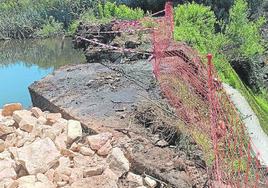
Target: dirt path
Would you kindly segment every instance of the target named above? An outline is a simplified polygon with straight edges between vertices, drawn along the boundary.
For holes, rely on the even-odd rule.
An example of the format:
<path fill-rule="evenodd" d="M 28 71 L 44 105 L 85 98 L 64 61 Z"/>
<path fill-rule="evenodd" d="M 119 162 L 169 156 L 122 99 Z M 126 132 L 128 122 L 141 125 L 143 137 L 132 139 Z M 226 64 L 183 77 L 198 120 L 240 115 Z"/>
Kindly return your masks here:
<path fill-rule="evenodd" d="M 262 129 L 259 121 L 256 115 L 248 103 L 246 99 L 242 96 L 240 92 L 230 86 L 226 84 L 223 84 L 224 88 L 226 91 L 228 95 L 230 95 L 232 101 L 240 113 L 244 120 L 243 121 L 247 129 L 253 144 L 256 147 L 252 149 L 254 150 L 253 151 L 256 155 L 259 151 L 261 164 L 267 167 L 268 165 L 268 149 L 267 151 L 268 145 L 268 137 Z"/>

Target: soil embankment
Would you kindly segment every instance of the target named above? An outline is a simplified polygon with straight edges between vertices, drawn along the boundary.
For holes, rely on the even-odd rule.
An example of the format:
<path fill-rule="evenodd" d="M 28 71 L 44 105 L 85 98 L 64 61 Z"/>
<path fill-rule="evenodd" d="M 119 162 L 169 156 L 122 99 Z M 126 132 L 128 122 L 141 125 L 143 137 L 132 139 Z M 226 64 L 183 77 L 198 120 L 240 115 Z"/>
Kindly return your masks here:
<path fill-rule="evenodd" d="M 117 35 L 112 37 L 96 34 L 92 36 L 92 29 L 103 28 L 107 28 L 105 26 L 97 27 L 85 26 L 81 25 L 78 34 L 90 40 L 98 38 L 101 42 L 121 48 L 130 48 L 147 53 L 142 54 L 115 52 L 111 50 L 99 48 L 96 44 L 91 44 L 82 40 L 77 38 L 75 46 L 84 48 L 88 61 L 92 63 L 82 65 L 68 66 L 61 68 L 40 81 L 33 84 L 29 88 L 34 106 L 37 106 L 44 110 L 48 110 L 54 112 L 61 112 L 66 119 L 70 118 L 80 120 L 83 126 L 85 134 L 91 134 L 110 131 L 114 136 L 114 144 L 123 150 L 131 164 L 131 170 L 138 174 L 148 174 L 156 178 L 165 185 L 170 185 L 173 187 L 202 187 L 206 186 L 208 179 L 206 167 L 201 150 L 197 146 L 188 136 L 181 133 L 177 130 L 177 125 L 181 123 L 173 117 L 171 111 L 166 102 L 162 97 L 153 75 L 151 65 L 147 59 L 150 55 L 146 52 L 150 51 L 150 41 L 146 33 L 142 35 L 126 34 Z M 101 55 L 102 59 L 98 59 Z"/>

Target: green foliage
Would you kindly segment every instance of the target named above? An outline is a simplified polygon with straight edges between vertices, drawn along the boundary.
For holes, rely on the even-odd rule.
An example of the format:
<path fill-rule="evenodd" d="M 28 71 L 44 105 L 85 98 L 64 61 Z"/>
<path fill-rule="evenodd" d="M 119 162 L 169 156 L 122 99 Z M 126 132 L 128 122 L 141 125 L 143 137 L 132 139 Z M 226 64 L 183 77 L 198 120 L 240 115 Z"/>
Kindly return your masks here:
<path fill-rule="evenodd" d="M 115 3 L 108 2 L 103 5 L 101 4 L 98 5 L 98 14 L 100 18 L 112 18 L 112 17 L 125 20 L 136 20 L 141 18 L 144 17 L 144 11 L 140 8 L 131 8 L 123 4 L 117 6 Z"/>
<path fill-rule="evenodd" d="M 61 33 L 63 33 L 63 23 L 58 22 L 52 17 L 50 17 L 48 21 L 43 25 L 42 25 L 41 29 L 36 32 L 35 33 L 36 36 L 40 37 L 45 38 L 57 35 Z"/>
<path fill-rule="evenodd" d="M 227 43 L 227 39 L 223 34 L 215 32 L 215 25 L 217 22 L 216 18 L 213 12 L 209 7 L 204 6 L 194 3 L 181 5 L 175 9 L 175 24 L 174 39 L 181 41 L 186 41 L 195 48 L 202 54 L 204 55 L 208 53 L 217 54 L 223 47 Z M 217 67 L 221 69 L 222 61 L 226 58 L 220 54 L 217 56 L 215 56 L 214 61 Z M 221 70 L 220 74 L 222 74 Z"/>
<path fill-rule="evenodd" d="M 252 108 L 258 116 L 265 131 L 268 133 L 268 126 L 267 128 L 268 120 L 268 99 L 262 94 L 254 94 L 250 89 L 245 86 L 229 63 L 233 58 L 253 59 L 258 55 L 263 54 L 263 47 L 259 30 L 264 23 L 264 19 L 260 18 L 255 22 L 248 20 L 247 5 L 244 0 L 237 0 L 230 12 L 230 17 L 229 24 L 226 25 L 226 22 L 219 23 L 216 18 L 212 10 L 208 7 L 194 3 L 190 3 L 179 6 L 175 8 L 175 24 L 174 39 L 181 41 L 185 41 L 198 50 L 203 57 L 208 53 L 211 53 L 215 56 L 213 60 L 219 75 L 224 82 L 228 83 L 240 91 L 245 96 Z M 217 24 L 226 29 L 226 32 L 218 33 L 216 32 L 215 27 Z M 234 50 L 234 53 L 230 53 L 229 49 Z"/>
<path fill-rule="evenodd" d="M 91 7 L 97 7 L 97 0 L 18 0 L 2 0 L 0 3 L 0 38 L 26 38 L 31 37 L 33 33 L 40 29 L 41 26 L 47 24 L 49 17 L 52 16 L 56 22 L 62 22 L 65 29 L 75 20 L 78 19 L 80 14 L 85 11 Z"/>
<path fill-rule="evenodd" d="M 133 9 L 128 7 L 125 5 L 119 5 L 119 6 L 115 8 L 115 12 L 114 14 L 116 15 L 113 15 L 117 18 L 131 20 L 136 20 L 141 18 L 144 17 L 144 13 L 142 9 L 138 8 Z"/>
<path fill-rule="evenodd" d="M 250 21 L 248 18 L 248 3 L 244 0 L 236 0 L 234 6 L 231 8 L 230 13 L 229 24 L 227 25 L 226 32 L 227 37 L 229 38 L 231 42 L 230 45 L 232 50 L 228 52 L 229 59 L 249 58 L 253 60 L 257 55 L 262 55 L 264 48 L 262 42 L 262 38 L 260 32 L 261 28 L 266 21 L 264 17 L 261 17 L 255 21 Z"/>

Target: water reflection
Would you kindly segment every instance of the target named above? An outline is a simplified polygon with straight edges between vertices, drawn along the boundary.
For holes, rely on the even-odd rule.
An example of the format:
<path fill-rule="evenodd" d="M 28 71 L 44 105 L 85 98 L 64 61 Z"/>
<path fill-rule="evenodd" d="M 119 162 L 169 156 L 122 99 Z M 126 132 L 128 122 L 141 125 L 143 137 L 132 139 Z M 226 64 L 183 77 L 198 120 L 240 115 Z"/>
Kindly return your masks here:
<path fill-rule="evenodd" d="M 32 40 L 18 41 L 14 40 L 10 41 L 0 42 L 0 109 L 3 104 L 13 102 L 18 102 L 22 103 L 25 107 L 29 107 L 31 104 L 30 97 L 27 89 L 29 85 L 35 81 L 40 79 L 53 71 L 54 69 L 64 65 L 69 64 L 81 63 L 85 62 L 85 58 L 82 52 L 72 49 L 71 39 L 67 39 L 63 40 L 59 38 L 54 39 L 38 40 Z"/>

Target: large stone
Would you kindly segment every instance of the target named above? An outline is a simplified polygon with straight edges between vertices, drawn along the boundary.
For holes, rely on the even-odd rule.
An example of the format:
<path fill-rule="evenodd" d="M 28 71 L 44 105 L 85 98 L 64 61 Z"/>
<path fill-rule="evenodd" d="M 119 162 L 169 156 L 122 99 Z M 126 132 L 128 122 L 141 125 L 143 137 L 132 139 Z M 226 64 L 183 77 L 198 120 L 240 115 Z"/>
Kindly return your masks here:
<path fill-rule="evenodd" d="M 12 117 L 8 117 L 10 116 L 6 117 L 2 117 L 2 119 L 0 116 L 0 124 L 7 126 L 7 127 L 14 126 L 15 122 Z"/>
<path fill-rule="evenodd" d="M 117 183 L 118 179 L 116 175 L 109 169 L 106 169 L 103 173 L 102 175 L 98 176 L 94 176 L 86 178 L 84 178 L 80 179 L 75 182 L 71 184 L 71 188 L 86 188 L 90 187 L 99 188 L 118 188 Z"/>
<path fill-rule="evenodd" d="M 17 146 L 18 139 L 17 134 L 13 133 L 9 134 L 8 134 L 5 140 L 5 144 L 6 148 L 11 147 Z"/>
<path fill-rule="evenodd" d="M 4 140 L 0 139 L 0 153 L 4 151 L 5 149 L 5 144 Z"/>
<path fill-rule="evenodd" d="M 9 178 L 13 179 L 17 177 L 17 175 L 15 171 L 16 164 L 14 160 L 11 159 L 11 156 L 9 152 L 7 151 L 3 151 L 5 152 L 0 153 L 0 182 L 5 179 Z"/>
<path fill-rule="evenodd" d="M 25 110 L 20 110 L 13 112 L 13 116 L 12 116 L 16 123 L 19 124 L 23 118 L 24 119 L 26 117 L 28 117 L 32 115 L 33 114 L 29 111 Z"/>
<path fill-rule="evenodd" d="M 57 187 L 53 185 L 52 181 L 49 180 L 48 177 L 43 174 L 39 173 L 36 175 L 37 180 L 42 183 L 46 185 L 48 186 L 46 187 L 55 188 Z"/>
<path fill-rule="evenodd" d="M 18 110 L 22 110 L 22 105 L 19 103 L 10 103 L 12 104 L 8 104 L 4 105 L 2 112 L 2 115 L 5 116 L 12 116 L 14 111 Z"/>
<path fill-rule="evenodd" d="M 112 138 L 112 134 L 110 133 L 101 133 L 97 135 L 88 136 L 87 139 L 89 146 L 90 144 L 91 149 L 96 150 L 98 150 L 107 143 L 107 141 L 111 139 Z"/>
<path fill-rule="evenodd" d="M 55 143 L 56 147 L 60 150 L 68 148 L 67 147 L 66 142 L 67 144 L 67 135 L 64 133 L 61 134 L 55 138 Z"/>
<path fill-rule="evenodd" d="M 69 182 L 72 183 L 73 183 L 77 181 L 82 179 L 83 177 L 83 169 L 81 168 L 72 168 L 71 176 L 70 177 Z"/>
<path fill-rule="evenodd" d="M 60 153 L 57 149 L 54 143 L 48 138 L 44 138 L 46 139 L 40 139 L 30 144 L 18 149 L 18 161 L 26 168 L 30 175 L 31 174 L 44 173 L 53 166 L 57 163 L 59 156 L 60 158 Z"/>
<path fill-rule="evenodd" d="M 145 177 L 144 180 L 147 185 L 151 188 L 155 188 L 157 186 L 157 182 L 151 178 L 149 177 Z"/>
<path fill-rule="evenodd" d="M 22 177 L 17 180 L 18 184 L 18 188 L 54 188 L 54 186 L 48 183 L 45 183 L 38 180 L 36 176 L 32 175 L 30 175 Z"/>
<path fill-rule="evenodd" d="M 94 162 L 92 158 L 88 156 L 78 155 L 73 158 L 74 163 L 74 167 L 79 168 L 84 168 L 92 165 Z"/>
<path fill-rule="evenodd" d="M 76 139 L 80 137 L 82 137 L 82 130 L 81 123 L 79 121 L 73 120 L 69 120 L 68 123 L 67 138 L 67 142 L 70 143 Z"/>
<path fill-rule="evenodd" d="M 31 111 L 36 118 L 38 118 L 44 115 L 43 114 L 43 113 L 41 109 L 37 107 L 33 107 L 31 110 Z"/>
<path fill-rule="evenodd" d="M 108 161 L 110 169 L 119 177 L 121 177 L 124 173 L 128 172 L 130 168 L 130 164 L 126 157 L 125 157 L 123 152 L 120 148 L 116 147 L 117 148 L 113 148 L 109 157 L 108 156 Z"/>
<path fill-rule="evenodd" d="M 24 116 L 20 122 L 19 121 L 19 125 L 20 129 L 30 133 L 36 125 L 38 120 L 35 117 L 31 116 Z"/>
<path fill-rule="evenodd" d="M 111 141 L 107 141 L 97 152 L 98 155 L 103 156 L 107 156 L 110 152 L 112 148 L 112 146 L 110 142 Z"/>
<path fill-rule="evenodd" d="M 12 127 L 9 127 L 5 125 L 0 123 L 0 136 L 7 135 L 14 132 L 16 130 Z"/>
<path fill-rule="evenodd" d="M 80 148 L 80 153 L 83 155 L 88 156 L 92 156 L 96 153 L 91 149 L 87 147 L 83 146 Z"/>
<path fill-rule="evenodd" d="M 100 165 L 99 165 L 92 167 L 88 167 L 84 168 L 83 173 L 83 177 L 88 177 L 100 175 L 102 174 L 104 170 L 104 166 Z"/>
<path fill-rule="evenodd" d="M 61 113 L 47 113 L 49 114 L 45 114 L 47 115 L 45 116 L 48 122 L 46 122 L 50 125 L 51 125 L 55 123 L 60 119 L 61 119 L 62 116 Z"/>
<path fill-rule="evenodd" d="M 135 174 L 131 172 L 130 171 L 127 175 L 126 179 L 128 182 L 132 182 L 140 186 L 144 185 L 143 184 L 143 177 L 139 175 Z"/>

